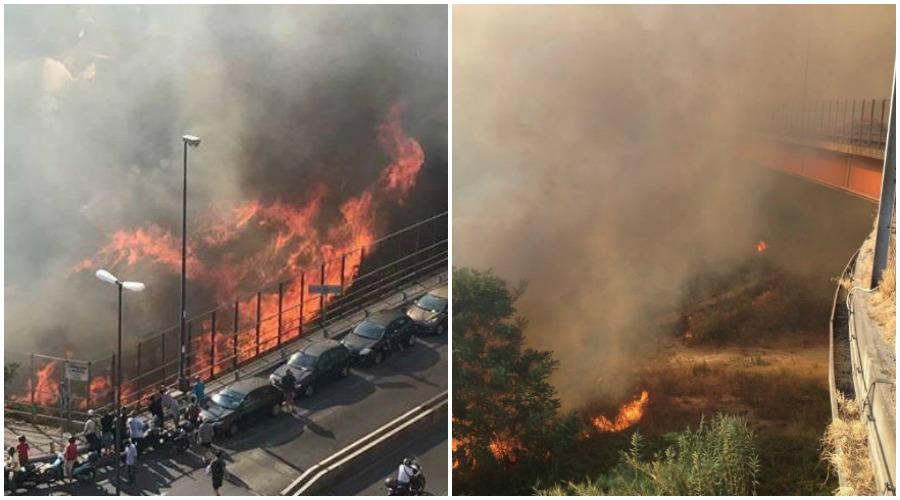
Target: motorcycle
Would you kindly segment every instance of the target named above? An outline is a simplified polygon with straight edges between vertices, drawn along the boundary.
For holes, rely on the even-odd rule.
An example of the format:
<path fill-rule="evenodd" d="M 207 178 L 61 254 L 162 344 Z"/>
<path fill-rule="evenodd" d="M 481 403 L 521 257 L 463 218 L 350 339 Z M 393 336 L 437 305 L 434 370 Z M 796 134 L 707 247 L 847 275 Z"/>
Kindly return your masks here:
<path fill-rule="evenodd" d="M 100 454 L 96 452 L 93 452 L 88 455 L 87 461 L 82 462 L 76 461 L 73 470 L 73 477 L 80 482 L 85 483 L 95 481 L 96 475 L 96 465 L 100 458 Z"/>
<path fill-rule="evenodd" d="M 5 482 L 4 489 L 13 492 L 21 488 L 29 490 L 36 487 L 41 482 L 37 467 L 33 464 L 28 464 L 13 472 L 9 468 L 5 468 Z M 12 482 L 8 481 L 12 475 Z"/>
<path fill-rule="evenodd" d="M 188 433 L 187 426 L 182 425 L 176 429 L 163 431 L 159 441 L 161 446 L 164 447 L 171 448 L 176 453 L 184 453 L 190 448 L 190 441 Z"/>
<path fill-rule="evenodd" d="M 388 491 L 388 496 L 421 496 L 426 494 L 425 489 L 426 482 L 423 469 L 419 463 L 415 460 L 405 459 L 404 464 L 411 468 L 413 472 L 408 483 L 400 483 L 397 478 L 393 476 L 387 478 L 384 483 Z"/>

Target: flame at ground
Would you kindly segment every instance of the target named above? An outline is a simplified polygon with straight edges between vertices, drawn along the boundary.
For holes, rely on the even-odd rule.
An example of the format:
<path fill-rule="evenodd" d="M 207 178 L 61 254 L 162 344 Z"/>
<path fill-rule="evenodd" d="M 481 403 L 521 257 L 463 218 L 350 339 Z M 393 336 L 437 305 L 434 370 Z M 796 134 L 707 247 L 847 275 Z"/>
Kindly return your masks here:
<path fill-rule="evenodd" d="M 756 245 L 756 249 L 758 253 L 763 253 L 767 250 L 768 246 L 768 245 L 764 240 L 760 240 Z"/>
<path fill-rule="evenodd" d="M 623 405 L 619 410 L 614 422 L 603 416 L 597 416 L 592 421 L 593 426 L 598 430 L 602 432 L 620 432 L 632 426 L 640 421 L 649 402 L 649 392 L 645 390 L 641 392 L 640 397 Z"/>
<path fill-rule="evenodd" d="M 350 286 L 358 273 L 363 254 L 358 250 L 376 241 L 376 215 L 383 204 L 402 202 L 415 184 L 424 162 L 424 151 L 418 142 L 404 133 L 401 122 L 404 105 L 396 104 L 389 109 L 385 120 L 376 129 L 378 141 L 390 160 L 373 183 L 361 192 L 339 203 L 339 219 L 335 221 L 322 209 L 330 191 L 324 184 L 305 188 L 305 202 L 291 203 L 280 200 L 249 200 L 229 210 L 216 207 L 195 218 L 188 248 L 188 277 L 214 291 L 217 304 L 232 304 L 235 297 L 253 291 L 260 286 L 296 276 L 306 270 L 306 284 L 322 282 Z M 181 273 L 181 240 L 163 227 L 151 223 L 137 229 L 116 231 L 95 256 L 83 259 L 71 268 L 71 272 L 92 271 L 99 267 L 112 269 L 150 264 L 172 274 Z M 263 320 L 259 331 L 261 351 L 275 345 L 278 333 L 278 291 L 269 291 L 239 302 L 240 323 L 255 322 L 257 307 Z M 218 324 L 214 333 L 208 320 L 196 326 L 191 343 L 194 352 L 189 369 L 193 373 L 206 373 L 214 358 L 217 363 L 233 351 Z M 282 302 L 282 341 L 299 335 L 299 324 L 315 317 L 321 307 L 321 302 L 304 294 L 296 280 L 285 287 Z M 36 402 L 52 404 L 59 398 L 54 363 L 44 368 L 38 376 Z M 243 361 L 255 355 L 256 331 L 238 335 L 239 360 Z M 108 380 L 94 380 L 90 385 L 93 401 L 109 391 Z M 123 388 L 123 400 L 129 400 L 128 391 Z M 322 277 L 321 262 L 326 262 Z M 264 244 L 258 244 L 262 233 Z"/>

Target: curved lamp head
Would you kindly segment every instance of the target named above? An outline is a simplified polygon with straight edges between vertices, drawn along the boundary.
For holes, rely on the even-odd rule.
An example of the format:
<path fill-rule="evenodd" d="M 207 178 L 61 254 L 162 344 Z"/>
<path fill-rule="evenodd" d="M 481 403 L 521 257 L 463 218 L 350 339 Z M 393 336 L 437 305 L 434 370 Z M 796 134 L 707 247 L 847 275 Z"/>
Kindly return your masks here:
<path fill-rule="evenodd" d="M 201 139 L 198 137 L 190 135 L 184 135 L 182 138 L 184 142 L 188 145 L 192 147 L 196 147 L 200 145 Z"/>
<path fill-rule="evenodd" d="M 102 281 L 113 284 L 117 284 L 118 282 L 117 278 L 109 272 L 103 269 L 101 269 L 95 272 L 96 277 Z"/>
<path fill-rule="evenodd" d="M 145 289 L 144 283 L 138 282 L 127 281 L 122 283 L 122 287 L 131 291 L 139 292 Z"/>

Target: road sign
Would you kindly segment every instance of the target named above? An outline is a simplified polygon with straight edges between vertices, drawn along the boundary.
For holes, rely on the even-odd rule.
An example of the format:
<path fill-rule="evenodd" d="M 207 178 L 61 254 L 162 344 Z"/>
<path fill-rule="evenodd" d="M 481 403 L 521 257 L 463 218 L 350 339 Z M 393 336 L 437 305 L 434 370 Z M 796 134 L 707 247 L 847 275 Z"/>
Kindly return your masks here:
<path fill-rule="evenodd" d="M 70 360 L 66 362 L 66 378 L 69 380 L 73 380 L 86 382 L 89 380 L 88 369 L 88 363 L 84 362 Z"/>
<path fill-rule="evenodd" d="M 309 287 L 309 294 L 341 294 L 343 290 L 342 285 L 332 285 L 328 284 L 324 285 L 310 284 Z"/>

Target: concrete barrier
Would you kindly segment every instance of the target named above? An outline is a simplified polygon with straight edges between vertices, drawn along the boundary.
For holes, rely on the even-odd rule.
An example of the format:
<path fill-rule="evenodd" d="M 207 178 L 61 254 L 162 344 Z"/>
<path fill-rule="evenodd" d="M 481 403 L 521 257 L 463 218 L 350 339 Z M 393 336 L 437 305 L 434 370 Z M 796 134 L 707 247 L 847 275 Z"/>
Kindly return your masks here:
<path fill-rule="evenodd" d="M 434 425 L 441 415 L 445 415 L 448 404 L 448 391 L 445 391 L 420 405 L 410 410 L 309 468 L 280 493 L 285 496 L 316 495 L 331 486 L 356 464 L 360 461 L 388 447 L 393 443 L 406 437 L 409 433 L 418 431 L 430 425 Z"/>

